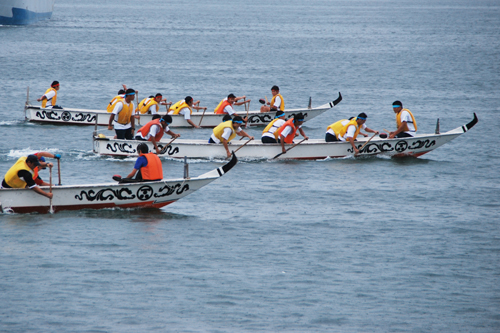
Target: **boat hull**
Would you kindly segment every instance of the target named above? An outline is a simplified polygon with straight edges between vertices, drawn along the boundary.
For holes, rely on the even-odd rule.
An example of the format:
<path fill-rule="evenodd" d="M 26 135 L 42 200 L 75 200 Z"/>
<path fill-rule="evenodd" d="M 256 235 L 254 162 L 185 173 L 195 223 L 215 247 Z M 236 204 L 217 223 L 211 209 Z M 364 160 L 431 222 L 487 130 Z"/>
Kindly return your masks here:
<path fill-rule="evenodd" d="M 68 124 L 77 125 L 95 125 L 97 120 L 97 125 L 102 126 L 108 126 L 110 115 L 107 111 L 100 110 L 74 109 L 67 108 L 63 109 L 44 109 L 40 107 L 31 105 L 28 102 L 25 107 L 25 119 L 32 122 Z M 334 101 L 315 108 L 293 109 L 284 111 L 287 118 L 291 118 L 294 114 L 303 113 L 306 120 L 310 120 L 328 110 L 340 102 L 342 98 L 339 92 L 339 97 Z M 221 123 L 224 115 L 206 111 L 208 112 L 193 112 L 190 119 L 193 123 L 206 128 L 213 128 Z M 259 111 L 248 111 L 248 126 L 264 126 L 274 119 L 275 112 L 263 113 Z M 187 122 L 182 115 L 172 115 L 173 122 L 168 126 L 173 127 L 192 127 Z M 136 123 L 143 125 L 152 120 L 152 115 L 145 114 L 140 116 Z M 246 116 L 246 111 L 240 114 Z M 162 115 L 166 113 L 159 113 Z"/>
<path fill-rule="evenodd" d="M 360 152 L 359 156 L 385 155 L 393 157 L 410 156 L 417 157 L 429 152 L 443 145 L 464 133 L 477 122 L 477 117 L 471 123 L 442 134 L 425 134 L 407 138 L 399 138 L 389 139 L 376 136 L 364 145 L 370 138 L 361 138 L 355 143 Z M 172 142 L 168 140 L 162 140 L 158 143 L 158 147 L 166 152 L 161 155 L 173 158 L 220 159 L 226 158 L 226 152 L 222 144 L 211 144 L 206 140 L 186 140 L 178 139 Z M 355 155 L 353 149 L 349 142 L 326 142 L 322 139 L 311 139 L 303 142 L 276 159 L 315 159 L 338 158 Z M 246 139 L 244 140 L 234 140 L 229 143 L 230 150 L 237 151 L 239 158 L 251 160 L 258 159 L 272 159 L 283 151 L 280 144 L 264 144 L 257 140 L 250 142 L 244 146 Z M 93 136 L 94 153 L 102 155 L 125 156 L 132 156 L 137 155 L 137 145 L 145 141 L 127 140 L 118 140 L 111 137 L 101 138 Z M 147 142 L 151 151 L 153 148 L 152 142 Z M 285 145 L 287 149 L 293 145 Z"/>
<path fill-rule="evenodd" d="M 194 192 L 225 174 L 238 162 L 235 155 L 226 165 L 195 178 L 179 179 L 131 183 L 116 183 L 85 185 L 73 185 L 53 186 L 52 191 L 53 195 L 52 206 L 54 212 L 67 210 L 118 208 L 160 208 L 170 204 Z M 32 190 L 25 189 L 0 189 L 0 207 L 3 212 L 28 213 L 50 213 L 50 200 Z M 41 188 L 45 191 L 50 189 L 46 186 Z"/>
<path fill-rule="evenodd" d="M 0 25 L 26 25 L 34 23 L 41 20 L 50 19 L 52 15 L 55 0 L 5 0 L 0 3 Z"/>

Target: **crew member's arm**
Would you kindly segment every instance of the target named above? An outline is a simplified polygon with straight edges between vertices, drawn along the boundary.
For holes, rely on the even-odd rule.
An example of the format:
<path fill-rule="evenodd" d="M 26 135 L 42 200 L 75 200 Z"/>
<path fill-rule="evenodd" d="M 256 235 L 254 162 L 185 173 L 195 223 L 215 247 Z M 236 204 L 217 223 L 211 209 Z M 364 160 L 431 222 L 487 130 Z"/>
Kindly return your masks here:
<path fill-rule="evenodd" d="M 131 126 L 131 130 L 132 136 L 134 135 L 135 127 L 135 118 L 133 114 L 132 114 L 130 118 Z"/>
<path fill-rule="evenodd" d="M 227 155 L 227 157 L 231 157 L 231 154 L 228 147 L 228 143 L 227 139 L 223 138 L 222 139 L 222 143 L 226 151 Z"/>
<path fill-rule="evenodd" d="M 407 123 L 406 121 L 403 121 L 397 130 L 393 132 L 390 132 L 389 138 L 393 138 L 398 134 L 402 132 L 403 132 L 404 129 Z"/>
<path fill-rule="evenodd" d="M 23 178 L 26 183 L 26 187 L 33 190 L 38 193 L 50 199 L 53 197 L 53 193 L 46 192 L 39 188 L 38 186 L 33 179 L 31 173 L 25 170 L 21 170 L 17 173 L 19 178 Z"/>
<path fill-rule="evenodd" d="M 176 133 L 175 133 L 169 129 L 169 130 L 165 132 L 170 135 L 171 135 L 172 140 L 173 138 L 177 138 L 181 136 L 180 134 Z"/>
<path fill-rule="evenodd" d="M 309 139 L 308 136 L 306 136 L 302 128 L 300 127 L 299 126 L 299 131 L 302 136 L 307 140 Z"/>
<path fill-rule="evenodd" d="M 134 177 L 138 170 L 134 168 L 132 172 L 128 175 L 127 176 L 126 178 L 130 178 Z"/>
<path fill-rule="evenodd" d="M 347 139 L 350 143 L 353 148 L 353 149 L 355 153 L 355 155 L 358 155 L 359 154 L 359 150 L 356 148 L 353 137 L 348 137 Z"/>
<path fill-rule="evenodd" d="M 201 128 L 201 127 L 195 124 L 189 119 L 185 120 L 193 127 L 198 129 Z"/>
<path fill-rule="evenodd" d="M 248 137 L 248 138 L 253 140 L 255 138 L 252 136 L 248 135 L 245 131 L 241 130 L 241 127 L 239 131 L 236 131 L 236 134 L 242 137 Z"/>
<path fill-rule="evenodd" d="M 376 134 L 380 133 L 379 132 L 375 130 L 373 130 L 367 127 L 366 127 L 363 129 L 367 132 L 370 132 Z"/>
<path fill-rule="evenodd" d="M 280 141 L 282 149 L 282 153 L 285 153 L 286 151 L 284 144 L 285 144 L 285 138 L 281 133 L 280 135 Z"/>

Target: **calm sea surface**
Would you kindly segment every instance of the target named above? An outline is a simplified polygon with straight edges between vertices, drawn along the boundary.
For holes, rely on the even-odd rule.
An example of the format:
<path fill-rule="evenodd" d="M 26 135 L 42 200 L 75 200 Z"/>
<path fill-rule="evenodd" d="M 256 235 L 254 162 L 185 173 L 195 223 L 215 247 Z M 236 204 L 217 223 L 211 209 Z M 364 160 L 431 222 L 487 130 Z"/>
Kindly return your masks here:
<path fill-rule="evenodd" d="M 278 84 L 289 108 L 304 107 L 312 96 L 313 107 L 332 101 L 340 91 L 345 98 L 338 106 L 305 124 L 306 135 L 322 139 L 329 123 L 364 112 L 368 114 L 368 127 L 379 130 L 396 128 L 391 103 L 400 99 L 417 117 L 419 133 L 433 133 L 437 117 L 444 132 L 469 122 L 476 112 L 480 121 L 471 131 L 419 159 L 353 158 L 303 162 L 242 161 L 227 175 L 195 193 L 159 211 L 115 210 L 63 212 L 52 215 L 0 214 L 0 332 L 368 332 L 500 332 L 500 139 L 500 3 L 496 1 L 335 1 L 241 1 L 180 1 L 56 0 L 53 19 L 29 26 L 0 26 L 0 172 L 2 176 L 19 157 L 39 150 L 60 153 L 63 184 L 110 182 L 112 174 L 127 174 L 132 170 L 135 158 L 119 159 L 93 156 L 91 137 L 93 128 L 29 124 L 24 121 L 23 109 L 28 85 L 32 102 L 42 95 L 54 79 L 61 82 L 57 105 L 102 110 L 123 84 L 138 90 L 141 98 L 159 92 L 174 102 L 189 94 L 211 109 L 230 92 L 252 98 L 251 109 L 259 108 L 258 98 L 271 97 L 270 86 Z M 222 165 L 222 161 L 191 161 L 190 175 L 198 175 Z M 183 163 L 163 160 L 165 177 L 182 177 Z M 212 130 L 181 129 L 182 138 L 208 138 Z M 260 136 L 259 129 L 250 129 L 251 134 Z"/>

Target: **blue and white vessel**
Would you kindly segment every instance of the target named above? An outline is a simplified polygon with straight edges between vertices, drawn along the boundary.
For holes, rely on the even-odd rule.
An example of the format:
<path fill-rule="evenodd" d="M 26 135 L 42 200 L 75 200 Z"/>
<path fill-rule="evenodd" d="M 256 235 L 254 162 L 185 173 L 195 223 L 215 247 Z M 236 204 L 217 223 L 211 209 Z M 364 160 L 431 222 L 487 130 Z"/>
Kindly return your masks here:
<path fill-rule="evenodd" d="M 26 25 L 34 23 L 38 21 L 51 18 L 55 0 L 0 0 L 0 25 Z"/>

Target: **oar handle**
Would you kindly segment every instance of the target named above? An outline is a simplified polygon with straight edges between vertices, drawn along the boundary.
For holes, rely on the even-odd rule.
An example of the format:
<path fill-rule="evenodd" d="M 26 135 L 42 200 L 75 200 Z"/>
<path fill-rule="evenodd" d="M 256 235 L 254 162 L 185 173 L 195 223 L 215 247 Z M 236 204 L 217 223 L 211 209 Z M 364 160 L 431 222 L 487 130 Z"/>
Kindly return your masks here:
<path fill-rule="evenodd" d="M 273 157 L 273 159 L 275 159 L 284 154 L 290 150 L 297 146 L 306 140 L 308 139 L 305 138 L 303 139 L 297 143 L 295 144 L 291 147 L 285 150 L 285 152 L 280 153 Z"/>
<path fill-rule="evenodd" d="M 201 126 L 202 121 L 205 113 L 206 111 L 206 107 L 203 112 L 201 119 L 200 117 L 200 121 L 198 125 L 199 126 Z"/>
<path fill-rule="evenodd" d="M 235 153 L 242 148 L 251 141 L 253 140 L 252 138 L 250 139 L 246 142 L 233 152 L 234 153 Z"/>
<path fill-rule="evenodd" d="M 60 163 L 60 159 L 57 160 L 58 166 L 58 181 L 59 181 L 58 185 L 61 186 L 61 178 Z"/>
<path fill-rule="evenodd" d="M 167 148 L 171 143 L 177 139 L 177 137 L 173 138 L 166 146 L 164 146 L 160 152 L 160 154 L 164 154 L 165 153 Z"/>
<path fill-rule="evenodd" d="M 371 136 L 367 142 L 361 146 L 362 147 L 358 149 L 361 150 L 377 135 L 377 133 L 376 133 L 372 136 Z"/>

